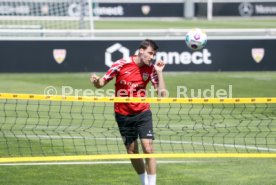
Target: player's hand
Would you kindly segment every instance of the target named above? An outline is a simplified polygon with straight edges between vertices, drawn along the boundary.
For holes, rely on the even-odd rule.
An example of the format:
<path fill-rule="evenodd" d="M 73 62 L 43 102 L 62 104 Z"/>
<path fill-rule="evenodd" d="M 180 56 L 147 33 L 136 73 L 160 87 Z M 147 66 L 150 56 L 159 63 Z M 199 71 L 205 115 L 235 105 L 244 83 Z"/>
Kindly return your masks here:
<path fill-rule="evenodd" d="M 94 84 L 95 86 L 95 83 L 99 83 L 98 82 L 100 78 L 100 77 L 95 74 L 91 74 L 90 78 L 90 82 Z"/>
<path fill-rule="evenodd" d="M 156 61 L 156 62 L 154 66 L 155 70 L 158 72 L 162 72 L 165 66 L 165 65 L 164 61 L 160 60 Z"/>

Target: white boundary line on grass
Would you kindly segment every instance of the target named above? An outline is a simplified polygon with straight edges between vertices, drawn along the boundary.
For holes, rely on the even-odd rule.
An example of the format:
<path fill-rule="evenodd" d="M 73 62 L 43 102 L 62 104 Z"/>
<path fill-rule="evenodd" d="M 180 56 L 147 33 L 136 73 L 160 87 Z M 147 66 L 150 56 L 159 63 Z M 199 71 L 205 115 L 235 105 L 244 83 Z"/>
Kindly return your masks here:
<path fill-rule="evenodd" d="M 163 143 L 178 144 L 190 144 L 206 146 L 213 146 L 229 148 L 233 148 L 248 149 L 262 151 L 271 151 L 276 152 L 276 149 L 272 148 L 259 147 L 247 145 L 229 144 L 211 143 L 199 142 L 181 141 L 177 141 L 159 140 L 155 140 L 155 142 Z M 9 136 L 13 137 L 24 138 L 39 138 L 58 139 L 82 139 L 101 140 L 111 140 L 115 141 L 117 140 L 121 140 L 121 138 L 106 138 L 88 137 L 70 136 L 59 136 L 41 135 L 4 135 L 5 137 L 9 137 Z"/>

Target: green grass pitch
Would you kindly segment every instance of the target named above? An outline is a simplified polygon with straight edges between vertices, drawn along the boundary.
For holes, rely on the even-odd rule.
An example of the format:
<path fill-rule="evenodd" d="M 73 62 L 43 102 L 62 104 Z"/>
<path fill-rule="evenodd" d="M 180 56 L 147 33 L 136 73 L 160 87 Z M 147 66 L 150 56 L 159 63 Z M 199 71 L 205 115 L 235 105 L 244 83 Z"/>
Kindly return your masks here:
<path fill-rule="evenodd" d="M 275 174 L 276 170 L 275 163 L 276 159 L 239 159 L 232 158 L 228 159 L 182 159 L 175 163 L 162 163 L 163 159 L 159 159 L 158 170 L 158 184 L 162 185 L 175 184 L 200 184 L 204 185 L 219 184 L 236 185 L 234 184 L 257 185 L 262 184 L 269 185 L 275 183 Z M 139 184 L 139 179 L 132 168 L 130 164 L 78 164 L 64 165 L 60 164 L 58 165 L 14 166 L 1 166 L 0 171 L 0 184 L 12 185 L 27 184 L 43 184 L 47 185 L 56 184 L 64 185 L 77 184 L 93 184 L 97 185 L 108 184 L 116 185 L 123 184 Z M 217 89 L 227 89 L 230 84 L 232 87 L 233 97 L 274 97 L 276 89 L 275 83 L 276 75 L 274 72 L 232 72 L 176 73 L 168 72 L 164 74 L 171 97 L 176 97 L 176 85 L 184 85 L 191 89 L 203 89 L 210 88 L 211 84 Z M 1 93 L 24 93 L 43 94 L 45 86 L 55 86 L 60 95 L 62 86 L 70 86 L 76 89 L 94 89 L 89 82 L 89 73 L 57 73 L 53 74 L 46 73 L 42 74 L 0 74 L 0 85 Z M 113 80 L 105 89 L 113 88 Z"/>

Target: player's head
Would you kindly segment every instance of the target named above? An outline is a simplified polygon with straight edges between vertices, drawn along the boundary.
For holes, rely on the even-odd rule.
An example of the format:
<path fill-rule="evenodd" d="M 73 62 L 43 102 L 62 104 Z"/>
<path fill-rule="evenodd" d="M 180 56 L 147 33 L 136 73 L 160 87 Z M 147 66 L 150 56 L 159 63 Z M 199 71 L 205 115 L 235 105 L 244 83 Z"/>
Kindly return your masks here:
<path fill-rule="evenodd" d="M 138 55 L 143 63 L 149 66 L 154 58 L 157 51 L 159 47 L 158 46 L 153 40 L 147 39 L 142 41 L 139 47 L 139 53 Z"/>
<path fill-rule="evenodd" d="M 157 51 L 159 47 L 158 46 L 154 41 L 149 39 L 147 39 L 143 40 L 140 44 L 139 49 L 148 49 L 146 48 L 150 47 L 155 51 Z"/>

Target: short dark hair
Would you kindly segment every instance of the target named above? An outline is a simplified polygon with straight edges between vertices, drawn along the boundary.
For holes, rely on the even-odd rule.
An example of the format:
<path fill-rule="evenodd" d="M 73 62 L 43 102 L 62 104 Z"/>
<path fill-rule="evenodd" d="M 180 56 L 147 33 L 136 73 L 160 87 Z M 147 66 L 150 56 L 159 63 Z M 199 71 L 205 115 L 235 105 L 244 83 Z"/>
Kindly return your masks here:
<path fill-rule="evenodd" d="M 156 49 L 157 51 L 159 47 L 158 46 L 154 41 L 149 39 L 147 39 L 143 40 L 140 44 L 139 49 L 142 49 L 140 48 L 145 49 L 149 47 L 149 46 L 153 48 L 152 49 L 156 51 Z"/>

